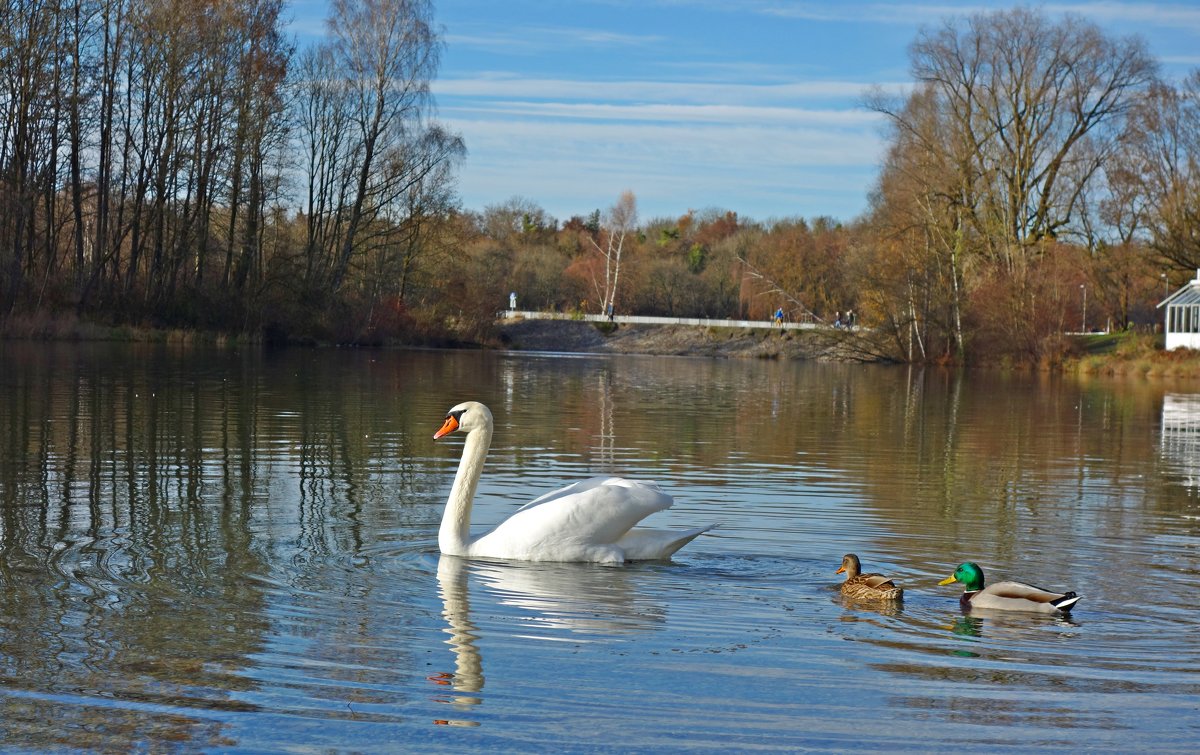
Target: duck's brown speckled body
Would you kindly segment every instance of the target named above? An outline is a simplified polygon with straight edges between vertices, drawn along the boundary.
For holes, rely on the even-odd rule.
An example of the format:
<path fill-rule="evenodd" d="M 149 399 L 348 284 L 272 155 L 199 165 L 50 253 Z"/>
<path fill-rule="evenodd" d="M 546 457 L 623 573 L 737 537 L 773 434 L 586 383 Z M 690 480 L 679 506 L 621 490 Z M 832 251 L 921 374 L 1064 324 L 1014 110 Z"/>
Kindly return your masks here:
<path fill-rule="evenodd" d="M 899 587 L 889 578 L 881 574 L 873 573 L 861 573 L 861 562 L 855 554 L 845 554 L 842 564 L 836 573 L 846 573 L 847 577 L 840 587 L 843 596 L 857 600 L 880 601 L 900 601 L 903 596 L 903 589 Z"/>

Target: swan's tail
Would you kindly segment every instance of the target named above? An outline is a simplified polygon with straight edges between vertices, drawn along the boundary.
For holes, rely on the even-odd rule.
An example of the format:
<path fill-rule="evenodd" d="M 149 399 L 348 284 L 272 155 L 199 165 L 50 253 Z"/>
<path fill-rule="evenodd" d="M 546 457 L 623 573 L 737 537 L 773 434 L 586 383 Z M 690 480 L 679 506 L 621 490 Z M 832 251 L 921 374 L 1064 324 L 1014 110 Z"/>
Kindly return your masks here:
<path fill-rule="evenodd" d="M 622 537 L 617 544 L 624 552 L 627 561 L 648 560 L 665 560 L 692 540 L 717 526 L 715 523 L 707 526 L 686 530 L 664 530 L 635 528 Z"/>

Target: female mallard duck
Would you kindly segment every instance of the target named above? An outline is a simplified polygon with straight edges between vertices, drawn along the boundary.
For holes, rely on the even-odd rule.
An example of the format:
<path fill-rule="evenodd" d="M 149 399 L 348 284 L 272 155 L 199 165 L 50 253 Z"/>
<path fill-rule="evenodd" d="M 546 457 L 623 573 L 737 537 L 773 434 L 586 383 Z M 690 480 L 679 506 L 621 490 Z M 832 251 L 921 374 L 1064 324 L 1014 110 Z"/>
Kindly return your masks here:
<path fill-rule="evenodd" d="M 962 582 L 965 588 L 959 603 L 964 610 L 975 608 L 1014 611 L 1030 611 L 1055 614 L 1064 614 L 1069 612 L 1080 598 L 1075 592 L 1058 593 L 1049 591 L 1024 583 L 1012 581 L 999 582 L 985 587 L 983 570 L 976 563 L 966 562 L 959 565 L 952 575 L 940 581 L 938 585 L 946 585 L 956 582 Z"/>
<path fill-rule="evenodd" d="M 841 566 L 835 573 L 846 573 L 846 578 L 841 587 L 841 592 L 844 596 L 859 600 L 892 601 L 902 600 L 903 589 L 895 585 L 893 581 L 884 575 L 872 573 L 865 574 L 861 573 L 861 564 L 859 558 L 854 554 L 846 554 L 843 558 Z"/>

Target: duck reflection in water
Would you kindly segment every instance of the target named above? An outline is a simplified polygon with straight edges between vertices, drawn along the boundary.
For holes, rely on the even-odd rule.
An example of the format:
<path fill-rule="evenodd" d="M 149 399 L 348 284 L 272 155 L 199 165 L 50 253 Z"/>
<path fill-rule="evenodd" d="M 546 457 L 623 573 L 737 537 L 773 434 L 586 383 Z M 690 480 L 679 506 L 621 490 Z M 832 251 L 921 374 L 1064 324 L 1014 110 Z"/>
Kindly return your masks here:
<path fill-rule="evenodd" d="M 903 601 L 880 601 L 864 600 L 839 593 L 834 596 L 834 602 L 839 605 L 848 612 L 842 619 L 847 621 L 859 620 L 859 616 L 866 613 L 874 614 L 885 617 L 895 617 L 903 614 Z"/>
<path fill-rule="evenodd" d="M 983 637 L 985 628 L 990 621 L 990 633 L 1000 635 L 1026 632 L 1049 626 L 1064 628 L 1072 628 L 1080 626 L 1068 616 L 1043 617 L 1026 615 L 1016 615 L 1006 612 L 982 610 L 977 610 L 971 613 L 957 616 L 944 628 L 961 637 L 975 639 Z"/>
<path fill-rule="evenodd" d="M 460 713 L 466 713 L 482 703 L 485 680 L 481 655 L 477 643 L 481 632 L 471 618 L 470 577 L 481 586 L 474 597 L 488 604 L 487 616 L 496 616 L 498 607 L 518 607 L 522 613 L 509 619 L 519 625 L 509 635 L 518 641 L 557 640 L 561 632 L 569 632 L 575 642 L 581 641 L 577 635 L 591 635 L 599 641 L 652 630 L 665 624 L 667 614 L 663 606 L 638 597 L 637 583 L 642 573 L 635 569 L 618 570 L 589 564 L 479 561 L 441 554 L 438 564 L 437 576 L 448 641 L 455 658 L 454 672 L 439 672 L 428 677 L 432 683 L 451 688 L 454 694 L 438 697 L 439 702 L 450 704 Z M 456 726 L 477 726 L 479 722 L 438 718 L 434 723 Z"/>
<path fill-rule="evenodd" d="M 964 615 L 955 618 L 951 625 L 947 627 L 953 634 L 962 636 L 975 638 L 981 636 L 984 621 L 981 617 L 968 615 Z"/>

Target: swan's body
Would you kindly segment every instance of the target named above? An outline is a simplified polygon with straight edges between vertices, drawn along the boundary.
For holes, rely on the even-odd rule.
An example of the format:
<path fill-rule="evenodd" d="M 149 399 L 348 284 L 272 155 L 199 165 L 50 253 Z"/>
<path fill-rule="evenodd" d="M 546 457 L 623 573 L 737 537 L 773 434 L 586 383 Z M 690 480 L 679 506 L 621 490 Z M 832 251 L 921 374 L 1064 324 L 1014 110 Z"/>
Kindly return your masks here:
<path fill-rule="evenodd" d="M 540 561 L 621 563 L 630 560 L 664 560 L 704 531 L 711 529 L 713 525 L 681 531 L 634 528 L 646 516 L 669 508 L 674 500 L 653 483 L 639 482 L 616 477 L 594 477 L 546 494 L 525 505 L 491 531 L 475 537 L 470 536 L 470 517 L 475 493 L 493 433 L 493 420 L 489 409 L 479 402 L 466 402 L 451 408 L 435 439 L 456 431 L 466 432 L 462 458 L 449 495 L 439 531 L 439 547 L 442 553 L 461 557 Z"/>
<path fill-rule="evenodd" d="M 938 583 L 944 585 L 959 582 L 963 583 L 965 589 L 960 599 L 962 610 L 981 609 L 1012 611 L 1029 611 L 1054 614 L 1064 614 L 1069 612 L 1081 597 L 1072 591 L 1061 593 L 1049 591 L 1029 584 L 1013 581 L 1004 581 L 985 586 L 983 570 L 974 562 L 965 562 L 951 575 Z"/>
<path fill-rule="evenodd" d="M 901 601 L 904 591 L 889 578 L 881 574 L 873 573 L 861 573 L 861 562 L 855 554 L 845 554 L 841 567 L 834 573 L 846 573 L 846 578 L 839 589 L 844 596 L 854 599 L 869 601 Z"/>

